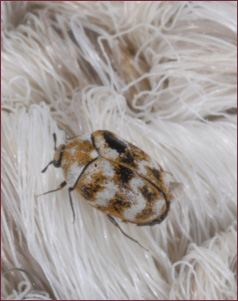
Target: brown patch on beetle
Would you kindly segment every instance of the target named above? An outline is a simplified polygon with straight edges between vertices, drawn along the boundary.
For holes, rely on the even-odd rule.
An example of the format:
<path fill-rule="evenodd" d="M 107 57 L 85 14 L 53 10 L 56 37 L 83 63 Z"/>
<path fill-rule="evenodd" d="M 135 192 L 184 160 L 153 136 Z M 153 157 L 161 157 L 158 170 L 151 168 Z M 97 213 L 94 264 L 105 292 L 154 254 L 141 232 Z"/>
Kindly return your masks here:
<path fill-rule="evenodd" d="M 77 163 L 79 167 L 83 167 L 97 157 L 95 156 L 91 156 L 92 151 L 96 151 L 91 141 L 89 140 L 82 141 L 81 139 L 77 138 L 76 138 L 66 145 L 62 156 L 62 167 L 66 175 L 70 167 L 75 163 Z"/>
<path fill-rule="evenodd" d="M 138 189 L 141 191 L 141 192 L 147 203 L 147 206 L 153 206 L 158 200 L 158 195 L 159 191 L 153 187 L 154 188 L 152 192 L 152 190 L 150 186 L 148 189 L 148 185 L 146 186 L 144 186 Z"/>
<path fill-rule="evenodd" d="M 96 205 L 95 207 L 100 210 L 107 213 L 108 214 L 121 218 L 123 217 L 123 215 L 124 209 L 131 208 L 132 204 L 128 202 L 123 198 L 119 195 L 115 195 L 115 196 L 108 204 L 108 206 L 98 206 Z"/>
<path fill-rule="evenodd" d="M 136 221 L 135 223 L 139 226 L 153 226 L 153 225 L 161 223 L 165 218 L 167 215 L 169 209 L 170 203 L 168 202 L 164 204 L 160 213 L 158 216 L 151 218 L 153 216 L 149 210 L 147 211 L 145 210 L 142 214 L 138 214 L 135 219 Z M 146 219 L 147 217 L 147 221 Z"/>
<path fill-rule="evenodd" d="M 87 178 L 88 174 L 87 168 L 80 178 L 77 184 L 76 185 L 76 189 L 78 193 L 91 202 L 95 202 L 96 200 L 97 194 L 105 189 L 104 183 L 107 181 L 107 177 L 103 174 L 103 171 L 98 168 L 98 172 L 96 172 L 92 174 L 90 174 L 90 178 L 91 179 Z M 97 164 L 96 168 L 98 167 L 98 163 L 94 163 L 98 161 L 98 159 L 91 164 Z"/>
<path fill-rule="evenodd" d="M 136 214 L 135 221 L 137 223 L 145 222 L 146 221 L 150 221 L 152 216 L 154 215 L 154 213 L 151 207 L 147 207 L 140 212 Z"/>
<path fill-rule="evenodd" d="M 163 211 L 157 209 L 156 205 L 158 201 L 166 201 L 159 189 L 155 186 L 153 182 L 148 181 L 146 178 L 142 177 L 129 168 L 116 162 L 103 158 L 99 158 L 91 164 L 85 169 L 76 186 L 77 192 L 83 196 L 86 200 L 90 201 L 91 205 L 103 212 L 120 218 L 125 220 L 124 214 L 124 210 L 138 205 L 138 198 L 135 192 L 131 186 L 131 180 L 139 177 L 145 181 L 146 185 L 137 188 L 143 197 L 146 203 L 145 208 L 140 211 L 134 221 L 129 221 L 137 223 L 149 222 L 155 218 L 155 212 L 158 211 L 157 219 L 163 214 Z M 108 189 L 107 185 L 110 182 L 118 187 L 112 199 L 107 199 L 106 204 L 102 206 L 97 203 L 97 195 L 102 191 Z M 135 211 L 140 210 L 136 206 Z"/>

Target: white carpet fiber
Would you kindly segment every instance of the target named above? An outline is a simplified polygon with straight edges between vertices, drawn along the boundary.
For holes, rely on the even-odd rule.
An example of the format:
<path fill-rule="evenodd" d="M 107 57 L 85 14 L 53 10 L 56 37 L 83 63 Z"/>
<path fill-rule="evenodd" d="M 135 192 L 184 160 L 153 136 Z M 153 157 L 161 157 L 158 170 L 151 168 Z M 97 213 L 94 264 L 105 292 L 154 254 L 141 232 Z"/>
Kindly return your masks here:
<path fill-rule="evenodd" d="M 237 129 L 236 125 L 237 91 L 237 11 L 236 2 L 229 1 L 213 2 L 206 1 L 110 2 L 36 1 L 2 2 L 1 59 L 2 65 L 1 92 L 2 190 L 1 197 L 2 299 L 15 300 L 110 300 L 150 300 L 157 299 L 194 300 L 198 299 L 237 300 L 236 269 L 237 239 Z M 159 225 L 142 227 L 118 221 L 125 232 L 146 247 L 146 251 L 123 235 L 103 214 L 92 207 L 74 191 L 72 196 L 76 218 L 74 222 L 67 189 L 36 198 L 37 195 L 56 188 L 64 179 L 62 170 L 50 166 L 44 175 L 41 171 L 53 157 L 54 149 L 53 132 L 57 134 L 57 145 L 67 142 L 65 138 L 92 132 L 98 129 L 108 129 L 141 148 L 161 164 L 164 170 L 171 173 L 171 206 L 167 218 Z"/>

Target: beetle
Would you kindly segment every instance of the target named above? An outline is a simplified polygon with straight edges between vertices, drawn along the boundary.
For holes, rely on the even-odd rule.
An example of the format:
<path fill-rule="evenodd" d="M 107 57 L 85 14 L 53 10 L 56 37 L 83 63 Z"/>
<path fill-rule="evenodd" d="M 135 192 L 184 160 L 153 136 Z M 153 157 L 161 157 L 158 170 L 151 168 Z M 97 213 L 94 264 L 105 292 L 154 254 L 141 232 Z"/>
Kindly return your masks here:
<path fill-rule="evenodd" d="M 75 221 L 75 216 L 71 197 L 71 193 L 74 189 L 92 206 L 106 214 L 111 222 L 120 229 L 122 233 L 140 245 L 137 241 L 125 233 L 119 226 L 114 217 L 120 218 L 124 222 L 134 223 L 139 226 L 154 225 L 162 222 L 167 215 L 170 205 L 170 193 L 166 177 L 166 173 L 159 164 L 155 161 L 141 149 L 116 135 L 116 134 L 106 130 L 97 130 L 97 131 L 78 137 L 73 138 L 68 144 L 62 144 L 56 147 L 56 133 L 53 134 L 55 152 L 54 157 L 42 171 L 42 174 L 47 170 L 48 166 L 52 164 L 57 168 L 61 167 L 64 173 L 65 181 L 61 183 L 57 189 L 46 192 L 43 195 L 51 192 L 58 191 L 68 184 L 69 198 Z"/>

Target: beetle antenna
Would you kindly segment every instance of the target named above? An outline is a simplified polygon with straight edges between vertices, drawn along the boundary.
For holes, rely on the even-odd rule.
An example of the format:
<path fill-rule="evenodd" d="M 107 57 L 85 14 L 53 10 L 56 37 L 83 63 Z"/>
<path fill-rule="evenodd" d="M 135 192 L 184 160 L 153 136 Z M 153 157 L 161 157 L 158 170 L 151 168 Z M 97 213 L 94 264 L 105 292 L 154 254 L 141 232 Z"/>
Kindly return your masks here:
<path fill-rule="evenodd" d="M 56 142 L 57 140 L 56 133 L 53 133 L 54 147 L 55 152 L 56 150 Z"/>
<path fill-rule="evenodd" d="M 55 152 L 57 148 L 56 149 L 56 144 L 57 140 L 56 133 L 53 133 L 54 147 Z M 53 160 L 51 161 L 50 161 L 46 167 L 41 171 L 43 173 L 47 170 L 48 166 L 54 163 L 54 160 Z"/>

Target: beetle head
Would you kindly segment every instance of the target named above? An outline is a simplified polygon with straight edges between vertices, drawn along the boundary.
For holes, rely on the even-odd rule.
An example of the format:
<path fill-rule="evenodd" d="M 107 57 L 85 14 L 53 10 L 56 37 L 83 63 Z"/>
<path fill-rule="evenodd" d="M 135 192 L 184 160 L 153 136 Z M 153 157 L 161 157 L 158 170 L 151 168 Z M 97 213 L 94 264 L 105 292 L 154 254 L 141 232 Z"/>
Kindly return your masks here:
<path fill-rule="evenodd" d="M 57 148 L 56 147 L 56 135 L 57 134 L 53 133 L 54 145 L 55 143 L 54 148 L 55 152 L 53 160 L 49 162 L 47 166 L 40 172 L 44 173 L 47 170 L 48 166 L 52 164 L 56 167 L 60 167 L 61 165 L 62 157 L 64 150 L 65 146 L 66 145 L 62 144 Z"/>

